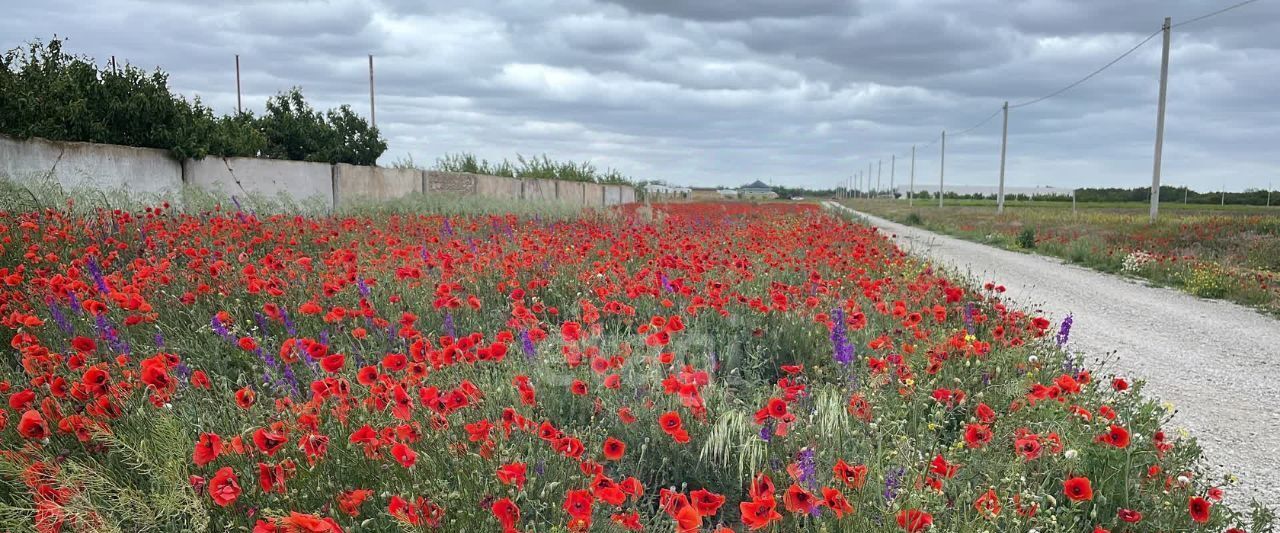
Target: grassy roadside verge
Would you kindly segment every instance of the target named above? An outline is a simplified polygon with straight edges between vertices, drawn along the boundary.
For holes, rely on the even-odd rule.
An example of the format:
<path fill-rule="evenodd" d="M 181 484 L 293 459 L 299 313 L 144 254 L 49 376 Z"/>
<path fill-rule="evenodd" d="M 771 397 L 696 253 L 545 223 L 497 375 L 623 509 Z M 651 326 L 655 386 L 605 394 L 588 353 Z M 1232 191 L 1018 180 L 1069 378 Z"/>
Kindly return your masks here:
<path fill-rule="evenodd" d="M 993 206 L 971 202 L 941 207 L 921 201 L 911 208 L 905 203 L 882 200 L 854 200 L 845 203 L 857 210 L 916 227 L 1004 249 L 1053 256 L 1100 271 L 1139 278 L 1161 286 L 1173 287 L 1200 297 L 1228 300 L 1280 317 L 1280 209 L 1236 206 L 1181 206 L 1163 210 L 1160 222 L 1148 224 L 1145 204 L 1082 204 L 1074 211 L 1070 205 L 1044 202 L 1009 204 L 1005 214 L 997 216 Z"/>

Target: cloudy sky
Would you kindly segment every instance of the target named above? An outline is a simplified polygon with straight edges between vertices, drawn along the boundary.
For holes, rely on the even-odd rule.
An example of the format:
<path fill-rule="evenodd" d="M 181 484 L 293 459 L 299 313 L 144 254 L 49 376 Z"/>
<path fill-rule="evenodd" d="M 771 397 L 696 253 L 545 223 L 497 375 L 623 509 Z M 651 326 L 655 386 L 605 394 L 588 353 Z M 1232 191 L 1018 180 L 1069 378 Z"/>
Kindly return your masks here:
<path fill-rule="evenodd" d="M 894 154 L 899 181 L 908 174 L 911 145 L 917 144 L 916 183 L 937 184 L 939 131 L 960 132 L 994 113 L 1006 99 L 1015 105 L 1045 95 L 1095 70 L 1159 29 L 1163 16 L 1183 21 L 1235 2 L 1204 0 L 849 0 L 365 0 L 341 1 L 244 0 L 1 0 L 0 45 L 7 49 L 33 38 L 67 37 L 70 49 L 105 62 L 110 56 L 170 72 L 173 88 L 228 113 L 235 109 L 234 54 L 241 54 L 245 107 L 260 111 L 267 96 L 296 85 L 320 108 L 349 103 L 360 113 L 368 113 L 367 54 L 376 55 L 378 125 L 390 143 L 383 164 L 408 156 L 427 165 L 446 152 L 469 151 L 490 159 L 541 153 L 613 167 L 637 178 L 697 186 L 738 185 L 758 178 L 788 186 L 830 187 L 881 158 L 886 187 Z M 1261 0 L 1228 13 L 1174 29 L 1164 163 L 1164 183 L 1206 189 L 1263 187 L 1280 180 L 1280 0 Z M 1132 55 L 1071 92 L 1010 112 L 1008 182 L 1015 186 L 1141 186 L 1150 184 L 1160 47 L 1158 36 Z M 947 183 L 974 185 L 995 183 L 999 162 L 1000 121 L 998 116 L 967 134 L 947 138 Z"/>

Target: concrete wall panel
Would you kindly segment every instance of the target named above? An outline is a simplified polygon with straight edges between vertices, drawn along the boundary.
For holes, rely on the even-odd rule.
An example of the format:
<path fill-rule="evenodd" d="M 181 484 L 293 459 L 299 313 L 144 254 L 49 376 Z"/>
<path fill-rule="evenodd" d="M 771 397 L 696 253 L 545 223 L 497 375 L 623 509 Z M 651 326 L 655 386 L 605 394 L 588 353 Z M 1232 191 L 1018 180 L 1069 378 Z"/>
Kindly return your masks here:
<path fill-rule="evenodd" d="M 40 181 L 50 178 L 65 188 L 90 188 L 107 191 L 123 191 L 148 194 L 178 193 L 182 185 L 181 163 L 164 150 L 78 142 L 59 142 L 36 139 L 21 140 L 0 135 L 0 175 L 19 183 Z"/>
<path fill-rule="evenodd" d="M 522 188 L 520 179 L 495 176 L 480 175 L 476 175 L 476 194 L 485 197 L 520 200 L 522 195 Z"/>
<path fill-rule="evenodd" d="M 637 200 L 637 196 L 636 191 L 633 187 L 627 186 L 622 186 L 621 191 L 621 203 L 625 204 L 630 203 L 635 203 Z"/>
<path fill-rule="evenodd" d="M 278 197 L 282 195 L 298 202 L 319 199 L 330 207 L 334 205 L 333 173 L 331 164 L 321 163 L 250 158 L 230 158 L 208 157 L 202 160 L 187 160 L 183 162 L 183 173 L 186 183 L 210 192 L 231 195 L 253 194 L 269 197 Z"/>
<path fill-rule="evenodd" d="M 614 185 L 606 185 L 604 188 L 604 205 L 609 206 L 618 205 L 622 203 L 622 186 Z"/>
<path fill-rule="evenodd" d="M 530 201 L 547 202 L 553 202 L 557 200 L 556 191 L 556 182 L 552 180 L 527 179 L 523 181 L 523 199 Z"/>
<path fill-rule="evenodd" d="M 425 194 L 438 195 L 475 195 L 477 190 L 477 174 L 435 171 L 427 171 L 423 173 L 424 179 L 423 190 Z"/>
<path fill-rule="evenodd" d="M 358 200 L 382 201 L 396 199 L 422 192 L 423 179 L 421 171 L 414 169 L 401 169 L 361 166 L 345 164 L 338 164 L 333 167 L 333 189 L 335 205 L 340 206 L 349 204 Z"/>
<path fill-rule="evenodd" d="M 578 182 L 555 180 L 557 195 L 557 199 L 560 201 L 577 205 L 584 205 L 584 193 L 583 182 Z"/>
<path fill-rule="evenodd" d="M 602 207 L 606 204 L 604 200 L 605 194 L 605 186 L 595 183 L 584 183 L 584 198 L 583 205 L 590 207 Z"/>

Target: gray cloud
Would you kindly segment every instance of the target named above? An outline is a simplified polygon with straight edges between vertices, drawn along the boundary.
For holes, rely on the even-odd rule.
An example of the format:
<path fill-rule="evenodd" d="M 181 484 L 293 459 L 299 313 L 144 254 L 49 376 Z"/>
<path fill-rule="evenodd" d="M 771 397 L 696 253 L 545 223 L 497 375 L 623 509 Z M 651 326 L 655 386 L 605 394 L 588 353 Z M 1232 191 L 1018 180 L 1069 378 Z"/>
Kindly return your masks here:
<path fill-rule="evenodd" d="M 245 104 L 257 111 L 269 95 L 297 84 L 319 108 L 348 104 L 367 114 L 367 53 L 376 55 L 379 126 L 391 143 L 384 163 L 406 155 L 425 163 L 446 152 L 468 150 L 490 159 L 540 153 L 610 165 L 637 177 L 695 185 L 734 185 L 761 178 L 782 184 L 828 187 L 879 159 L 902 158 L 917 144 L 917 184 L 936 183 L 938 146 L 927 146 L 945 128 L 954 133 L 990 115 L 1004 101 L 1021 102 L 1046 94 L 1092 71 L 1156 30 L 1166 14 L 1177 23 L 1224 6 L 1211 0 L 888 1 L 773 0 L 680 2 L 664 0 L 357 0 L 345 2 L 308 0 L 98 1 L 12 2 L 0 23 L 1 47 L 14 47 L 31 38 L 70 37 L 69 48 L 104 61 L 110 56 L 170 72 L 174 89 L 228 112 L 235 110 L 234 54 L 241 54 Z M 1279 169 L 1280 110 L 1272 89 L 1280 78 L 1280 4 L 1260 2 L 1174 31 L 1164 172 L 1167 182 L 1209 188 L 1265 187 Z M 1009 182 L 1015 185 L 1138 186 L 1149 183 L 1159 56 L 1158 38 L 1098 77 L 1058 97 L 1010 112 Z M 947 181 L 959 184 L 990 184 L 998 170 L 999 117 L 963 136 L 948 138 Z M 900 159 L 900 178 L 910 171 Z"/>

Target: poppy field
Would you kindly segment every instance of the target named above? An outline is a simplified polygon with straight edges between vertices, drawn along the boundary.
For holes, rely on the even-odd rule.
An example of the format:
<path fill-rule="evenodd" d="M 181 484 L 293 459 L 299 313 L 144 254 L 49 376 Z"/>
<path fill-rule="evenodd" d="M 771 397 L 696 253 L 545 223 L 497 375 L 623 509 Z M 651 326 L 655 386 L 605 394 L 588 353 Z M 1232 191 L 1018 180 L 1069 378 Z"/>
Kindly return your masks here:
<path fill-rule="evenodd" d="M 811 205 L 714 203 L 631 206 L 569 215 L 380 213 L 268 214 L 224 208 L 185 213 L 164 207 L 134 210 L 53 208 L 0 211 L 0 330 L 8 345 L 0 375 L 0 531 L 219 531 L 292 532 L 380 531 L 813 531 L 1264 532 L 1273 528 L 1270 510 L 1234 510 L 1220 502 L 1229 484 L 1204 472 L 1194 440 L 1161 430 L 1171 413 L 1141 393 L 1141 376 L 1113 376 L 1069 352 L 1070 320 L 1060 323 L 1002 303 L 999 280 L 966 281 L 907 255 L 873 229 Z"/>

